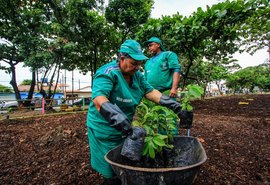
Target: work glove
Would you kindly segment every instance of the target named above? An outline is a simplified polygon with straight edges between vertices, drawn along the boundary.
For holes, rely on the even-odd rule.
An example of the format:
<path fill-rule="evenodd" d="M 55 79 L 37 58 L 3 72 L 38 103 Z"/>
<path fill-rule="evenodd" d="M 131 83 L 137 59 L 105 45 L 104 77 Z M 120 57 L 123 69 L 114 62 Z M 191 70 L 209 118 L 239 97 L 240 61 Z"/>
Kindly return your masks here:
<path fill-rule="evenodd" d="M 110 126 L 111 126 L 120 131 L 124 134 L 122 135 L 131 135 L 132 133 L 132 129 L 131 124 L 128 118 L 127 117 L 120 109 L 116 104 L 113 104 L 109 102 L 106 102 L 102 104 L 100 109 L 100 113 L 104 118 L 105 120 L 109 122 Z"/>
<path fill-rule="evenodd" d="M 142 155 L 142 151 L 144 146 L 144 139 L 146 135 L 146 131 L 143 128 L 139 127 L 132 127 L 133 131 L 132 135 L 129 135 L 125 140 L 123 146 L 121 150 L 121 155 L 126 157 L 131 160 L 135 161 L 139 161 Z"/>
<path fill-rule="evenodd" d="M 192 127 L 193 115 L 193 111 L 181 110 L 181 104 L 175 100 L 171 99 L 169 96 L 163 95 L 162 95 L 160 99 L 160 105 L 164 106 L 172 110 L 177 114 L 180 119 L 180 124 L 179 122 L 180 128 L 190 129 Z"/>

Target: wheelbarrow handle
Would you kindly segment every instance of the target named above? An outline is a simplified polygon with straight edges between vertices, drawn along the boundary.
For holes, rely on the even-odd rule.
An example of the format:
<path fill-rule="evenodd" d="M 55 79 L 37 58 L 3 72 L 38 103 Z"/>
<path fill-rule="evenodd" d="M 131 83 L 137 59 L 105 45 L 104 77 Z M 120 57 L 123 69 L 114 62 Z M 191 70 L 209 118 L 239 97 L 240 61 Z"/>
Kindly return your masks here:
<path fill-rule="evenodd" d="M 187 129 L 187 136 L 190 136 L 190 129 Z"/>

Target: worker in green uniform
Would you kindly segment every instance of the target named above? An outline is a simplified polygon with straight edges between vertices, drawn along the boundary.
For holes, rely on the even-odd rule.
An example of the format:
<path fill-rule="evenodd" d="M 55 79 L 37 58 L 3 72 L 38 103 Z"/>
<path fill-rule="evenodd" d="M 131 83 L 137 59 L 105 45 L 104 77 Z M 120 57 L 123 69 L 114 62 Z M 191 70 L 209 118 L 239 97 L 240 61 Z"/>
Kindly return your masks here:
<path fill-rule="evenodd" d="M 165 91 L 169 90 L 169 96 L 173 98 L 177 97 L 177 91 L 180 80 L 180 66 L 177 55 L 174 52 L 170 51 L 166 51 L 160 39 L 156 37 L 152 37 L 147 41 L 145 42 L 152 57 L 148 60 L 147 61 L 144 68 L 144 73 L 147 80 L 153 87 L 163 93 Z M 172 132 L 176 135 L 178 134 L 178 126 L 177 121 L 175 121 L 175 125 L 176 129 Z"/>
<path fill-rule="evenodd" d="M 102 174 L 106 182 L 113 181 L 114 173 L 109 163 L 105 161 L 104 157 L 108 151 L 123 143 L 123 142 L 128 135 L 134 134 L 131 124 L 135 111 L 136 107 L 144 97 L 154 102 L 158 103 L 171 109 L 181 116 L 181 111 L 180 103 L 170 99 L 170 97 L 163 95 L 157 90 L 154 89 L 145 79 L 144 75 L 138 71 L 142 62 L 148 58 L 143 53 L 140 44 L 134 40 L 126 40 L 121 46 L 116 60 L 104 65 L 96 71 L 93 82 L 92 93 L 92 102 L 90 103 L 87 118 L 88 137 L 90 146 L 91 166 L 93 169 Z"/>
<path fill-rule="evenodd" d="M 176 97 L 177 95 L 177 91 L 180 80 L 180 66 L 179 61 L 177 56 L 174 52 L 170 51 L 166 51 L 160 39 L 156 37 L 152 37 L 147 41 L 145 42 L 152 57 L 148 60 L 147 61 L 145 65 L 145 73 L 144 73 L 147 80 L 154 88 L 162 92 L 167 91 L 165 90 L 170 90 L 170 92 L 169 96 L 172 97 Z"/>

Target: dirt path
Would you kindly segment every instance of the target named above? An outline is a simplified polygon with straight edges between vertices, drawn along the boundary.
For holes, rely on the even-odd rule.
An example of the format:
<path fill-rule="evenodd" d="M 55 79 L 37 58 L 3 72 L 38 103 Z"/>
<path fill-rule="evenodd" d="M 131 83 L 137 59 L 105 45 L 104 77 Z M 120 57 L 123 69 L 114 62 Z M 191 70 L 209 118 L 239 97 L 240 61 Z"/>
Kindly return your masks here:
<path fill-rule="evenodd" d="M 196 185 L 224 184 L 263 185 L 270 185 L 270 95 L 251 95 L 249 96 L 236 96 L 224 97 L 194 102 L 194 126 L 191 130 L 191 136 L 199 137 L 206 151 L 208 158 L 207 162 L 203 165 L 196 180 Z M 86 117 L 86 113 L 74 114 L 31 118 L 15 120 L 0 120 L 0 184 L 77 184 L 89 184 L 97 185 L 102 184 L 103 178 L 89 168 L 89 147 L 87 139 L 85 123 Z M 186 130 L 180 130 L 181 134 L 185 134 Z"/>

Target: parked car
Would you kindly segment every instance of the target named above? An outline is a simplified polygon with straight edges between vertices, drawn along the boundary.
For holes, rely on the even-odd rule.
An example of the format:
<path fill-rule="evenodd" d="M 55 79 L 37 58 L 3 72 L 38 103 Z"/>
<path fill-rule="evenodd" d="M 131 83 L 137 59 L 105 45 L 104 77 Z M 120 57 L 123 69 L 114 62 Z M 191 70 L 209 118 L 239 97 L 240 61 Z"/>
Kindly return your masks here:
<path fill-rule="evenodd" d="M 18 108 L 18 101 L 2 101 L 1 103 L 0 101 L 0 106 L 1 110 L 4 110 L 9 108 L 16 109 Z M 31 101 L 30 106 L 32 106 L 32 110 L 33 109 L 35 104 Z"/>
<path fill-rule="evenodd" d="M 73 105 L 83 105 L 83 98 L 81 98 L 79 99 L 74 101 Z M 89 105 L 91 101 L 91 97 L 86 97 L 84 98 L 85 104 L 85 105 Z"/>
<path fill-rule="evenodd" d="M 0 101 L 0 108 L 2 108 L 2 106 L 3 106 L 5 102 L 4 101 Z"/>
<path fill-rule="evenodd" d="M 8 109 L 8 108 L 12 108 L 13 109 L 18 108 L 18 102 L 16 101 L 5 101 L 1 102 L 0 106 L 1 104 L 1 110 Z"/>

